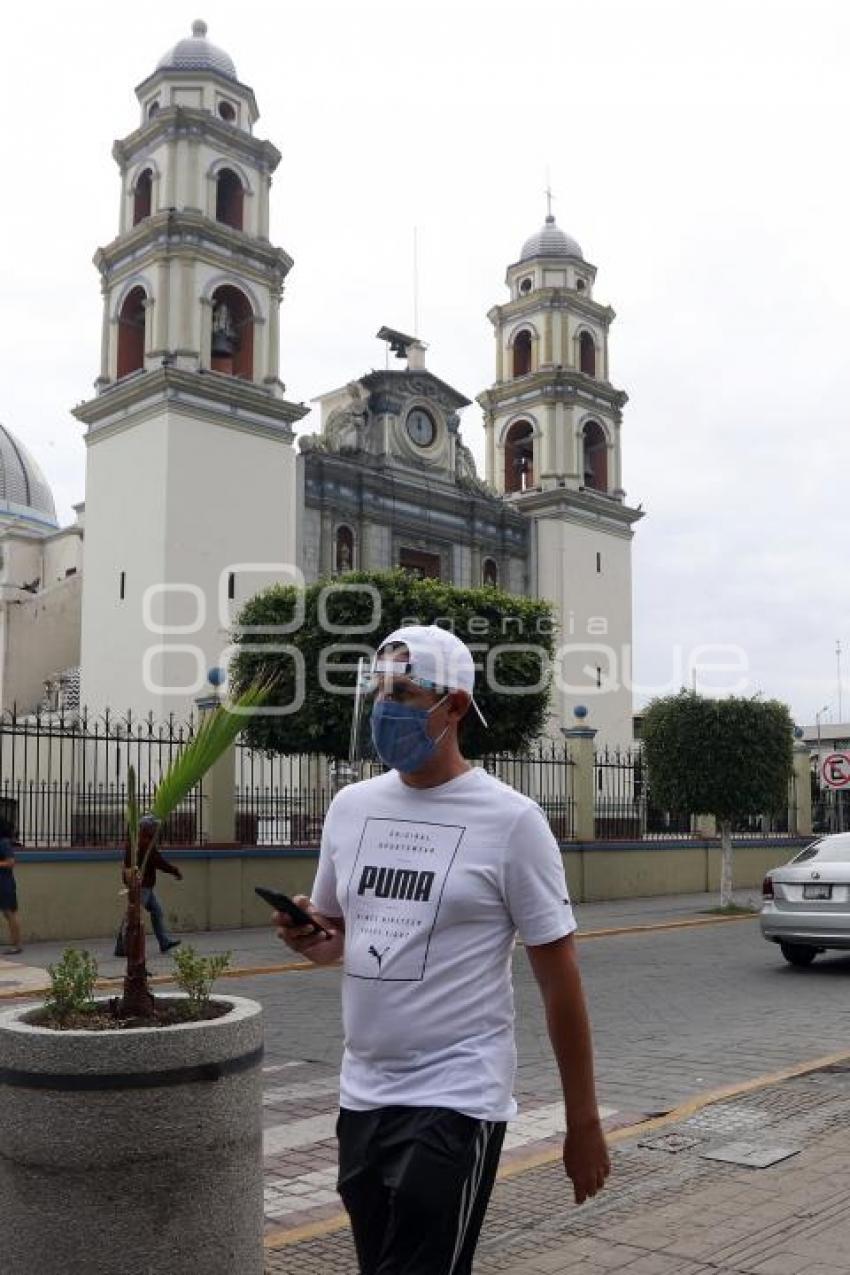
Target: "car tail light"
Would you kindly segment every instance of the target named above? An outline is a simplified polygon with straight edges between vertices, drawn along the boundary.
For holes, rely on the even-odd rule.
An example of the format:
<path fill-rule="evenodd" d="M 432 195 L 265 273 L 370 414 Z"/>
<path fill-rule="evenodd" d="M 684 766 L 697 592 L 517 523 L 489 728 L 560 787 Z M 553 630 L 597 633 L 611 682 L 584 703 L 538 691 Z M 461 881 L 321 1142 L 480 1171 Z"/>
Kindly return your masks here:
<path fill-rule="evenodd" d="M 774 898 L 774 887 L 772 879 L 770 875 L 766 875 L 763 881 L 762 890 L 763 898 L 768 899 Z"/>

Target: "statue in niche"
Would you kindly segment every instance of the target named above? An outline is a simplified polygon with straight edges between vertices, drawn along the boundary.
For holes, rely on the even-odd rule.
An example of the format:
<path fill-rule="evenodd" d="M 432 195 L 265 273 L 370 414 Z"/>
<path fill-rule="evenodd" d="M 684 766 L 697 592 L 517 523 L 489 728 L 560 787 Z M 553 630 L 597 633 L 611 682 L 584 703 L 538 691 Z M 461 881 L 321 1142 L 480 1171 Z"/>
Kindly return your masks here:
<path fill-rule="evenodd" d="M 336 560 L 336 571 L 340 574 L 348 572 L 353 568 L 352 555 L 351 534 L 344 528 L 337 531 Z"/>

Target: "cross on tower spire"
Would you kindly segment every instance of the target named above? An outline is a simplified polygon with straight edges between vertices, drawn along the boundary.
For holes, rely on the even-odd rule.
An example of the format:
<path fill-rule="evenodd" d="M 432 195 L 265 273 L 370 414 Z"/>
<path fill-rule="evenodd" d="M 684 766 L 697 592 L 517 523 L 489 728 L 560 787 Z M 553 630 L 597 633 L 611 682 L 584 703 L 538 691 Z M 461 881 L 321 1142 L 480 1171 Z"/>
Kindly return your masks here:
<path fill-rule="evenodd" d="M 553 192 L 551 187 L 551 183 L 547 176 L 547 186 L 544 193 L 545 193 L 547 200 L 547 220 L 553 220 L 552 203 L 554 197 Z"/>

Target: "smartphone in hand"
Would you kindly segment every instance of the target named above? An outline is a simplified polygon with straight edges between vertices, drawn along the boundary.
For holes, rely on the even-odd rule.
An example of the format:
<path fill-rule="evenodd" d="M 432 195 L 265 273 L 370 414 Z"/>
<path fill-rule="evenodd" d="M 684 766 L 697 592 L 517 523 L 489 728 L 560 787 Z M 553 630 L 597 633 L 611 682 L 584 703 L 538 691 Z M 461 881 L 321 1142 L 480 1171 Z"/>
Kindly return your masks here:
<path fill-rule="evenodd" d="M 255 887 L 255 893 L 275 910 L 286 915 L 298 926 L 311 927 L 316 934 L 322 934 L 329 939 L 334 936 L 330 932 L 286 895 L 280 892 L 261 887 Z"/>

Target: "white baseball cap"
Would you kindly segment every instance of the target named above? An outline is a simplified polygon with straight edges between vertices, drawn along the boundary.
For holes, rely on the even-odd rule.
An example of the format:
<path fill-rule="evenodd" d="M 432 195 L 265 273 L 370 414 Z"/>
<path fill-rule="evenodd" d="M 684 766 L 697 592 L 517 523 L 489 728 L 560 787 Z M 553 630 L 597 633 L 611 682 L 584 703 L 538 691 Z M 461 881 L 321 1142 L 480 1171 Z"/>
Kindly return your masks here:
<path fill-rule="evenodd" d="M 402 674 L 430 689 L 461 690 L 469 694 L 474 708 L 483 723 L 487 724 L 474 698 L 475 668 L 473 656 L 466 644 L 448 630 L 436 625 L 411 625 L 398 628 L 381 641 L 371 669 L 373 676 Z M 386 647 L 403 644 L 408 650 L 408 659 L 403 664 L 396 660 L 382 659 L 381 655 Z"/>

